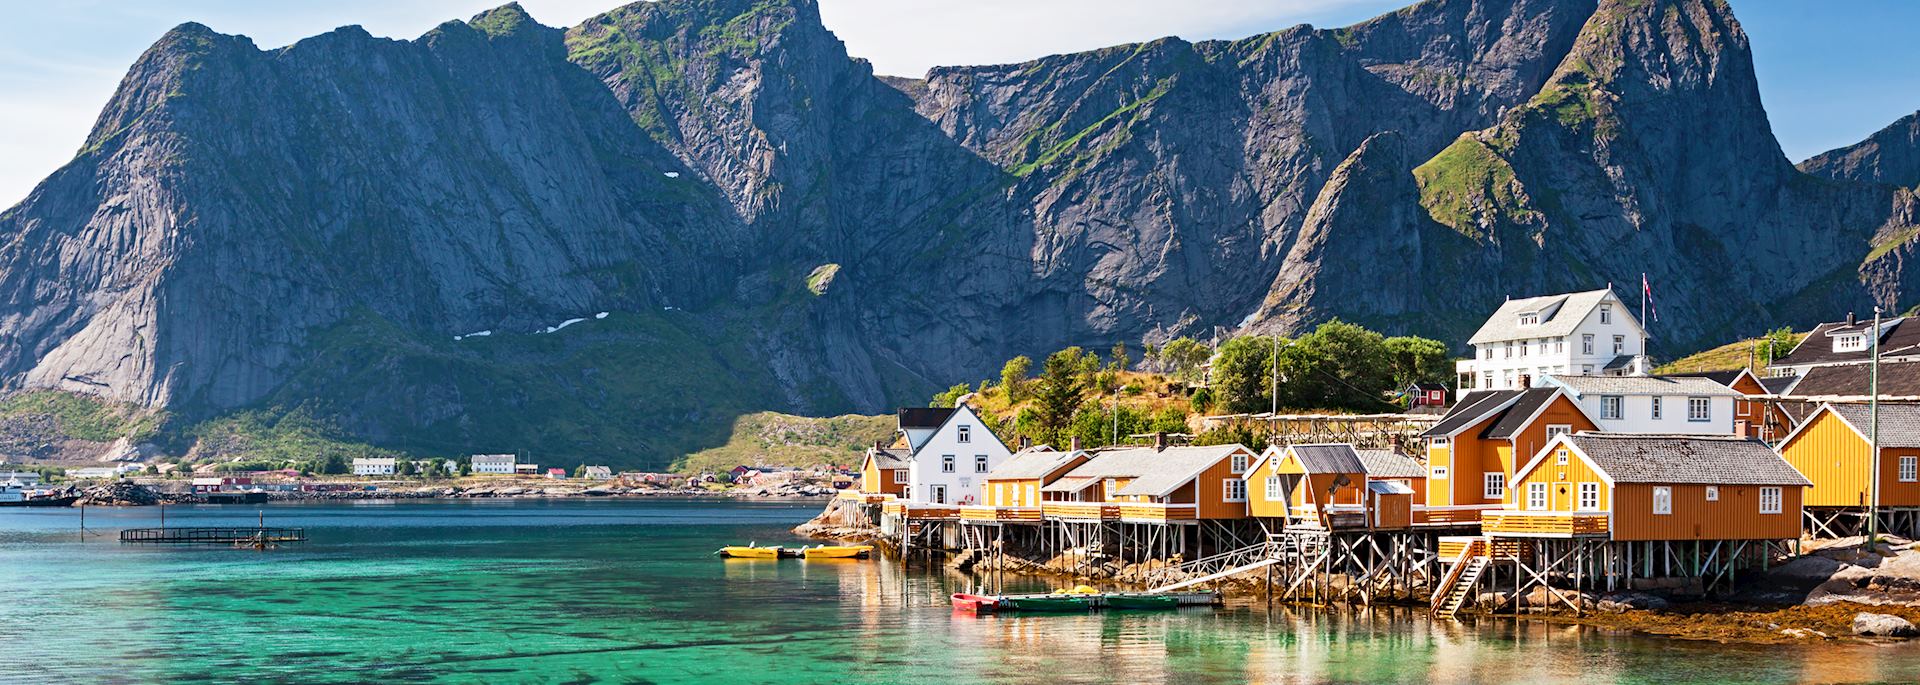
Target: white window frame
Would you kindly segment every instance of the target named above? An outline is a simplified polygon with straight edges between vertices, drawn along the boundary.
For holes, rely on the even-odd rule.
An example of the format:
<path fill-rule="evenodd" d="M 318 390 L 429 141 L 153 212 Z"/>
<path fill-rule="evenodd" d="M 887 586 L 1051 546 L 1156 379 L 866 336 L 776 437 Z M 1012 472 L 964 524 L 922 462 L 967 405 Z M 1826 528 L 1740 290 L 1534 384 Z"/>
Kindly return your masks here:
<path fill-rule="evenodd" d="M 1687 421 L 1692 422 L 1710 422 L 1712 418 L 1711 405 L 1711 398 L 1705 397 L 1688 397 L 1688 410 Z"/>
<path fill-rule="evenodd" d="M 946 484 L 929 484 L 927 493 L 929 502 L 936 504 L 946 504 L 948 491 Z"/>
<path fill-rule="evenodd" d="M 1920 479 L 1920 456 L 1904 455 L 1899 457 L 1897 469 L 1899 482 L 1914 482 Z"/>
<path fill-rule="evenodd" d="M 970 426 L 963 424 L 957 427 L 957 442 L 962 443 L 971 443 Z"/>
<path fill-rule="evenodd" d="M 956 473 L 957 461 L 956 455 L 947 454 L 941 456 L 941 473 Z"/>
<path fill-rule="evenodd" d="M 1590 364 L 1583 364 L 1581 368 L 1581 375 L 1585 376 L 1589 376 L 1593 375 L 1594 367 Z"/>
<path fill-rule="evenodd" d="M 1483 499 L 1504 499 L 1506 492 L 1506 475 L 1502 472 L 1488 472 L 1483 475 Z"/>
<path fill-rule="evenodd" d="M 1704 487 L 1705 501 L 1719 501 L 1719 491 L 1717 486 L 1709 485 Z"/>
<path fill-rule="evenodd" d="M 1546 511 L 1549 506 L 1549 487 L 1547 483 L 1537 482 L 1529 482 L 1527 486 L 1526 509 L 1532 511 Z"/>
<path fill-rule="evenodd" d="M 1249 456 L 1243 453 L 1236 453 L 1231 456 L 1230 472 L 1238 474 L 1246 471 L 1249 465 Z"/>
<path fill-rule="evenodd" d="M 1591 482 L 1583 482 L 1578 484 L 1577 493 L 1577 510 L 1583 512 L 1600 511 L 1599 498 L 1599 483 Z"/>
<path fill-rule="evenodd" d="M 1600 322 L 1602 324 L 1610 324 L 1612 321 L 1611 314 L 1612 312 L 1610 304 L 1601 304 L 1599 308 Z"/>
<path fill-rule="evenodd" d="M 893 476 L 893 480 L 894 484 L 906 484 L 910 483 L 910 471 L 904 469 L 894 469 Z"/>
<path fill-rule="evenodd" d="M 987 473 L 991 470 L 988 455 L 981 454 L 975 455 L 974 466 L 975 466 L 974 473 Z"/>
<path fill-rule="evenodd" d="M 1652 490 L 1652 515 L 1672 515 L 1672 490 L 1670 486 L 1654 486 Z"/>
<path fill-rule="evenodd" d="M 1277 502 L 1283 499 L 1281 492 L 1281 479 L 1277 476 L 1270 476 L 1266 478 L 1266 499 L 1271 502 Z"/>
<path fill-rule="evenodd" d="M 1569 457 L 1570 450 L 1564 446 L 1557 449 L 1555 455 L 1556 465 L 1568 465 L 1570 460 Z"/>
<path fill-rule="evenodd" d="M 1430 480 L 1445 480 L 1449 478 L 1448 467 L 1444 466 L 1434 466 L 1431 470 Z"/>
<path fill-rule="evenodd" d="M 1616 395 L 1601 396 L 1602 412 L 1603 419 L 1614 420 L 1618 420 L 1622 418 L 1624 401 L 1622 396 Z"/>
<path fill-rule="evenodd" d="M 1621 335 L 1613 335 L 1613 353 L 1616 355 L 1624 354 L 1625 350 L 1625 336 Z"/>
<path fill-rule="evenodd" d="M 1582 354 L 1586 355 L 1590 355 L 1594 354 L 1594 334 L 1583 334 L 1582 341 Z"/>
<path fill-rule="evenodd" d="M 1433 449 L 1448 449 L 1450 446 L 1450 439 L 1445 436 L 1430 438 L 1429 447 Z"/>
<path fill-rule="evenodd" d="M 1855 333 L 1835 336 L 1833 347 L 1835 352 L 1865 351 L 1868 346 L 1864 333 Z"/>
<path fill-rule="evenodd" d="M 1781 487 L 1774 486 L 1760 487 L 1758 501 L 1760 514 L 1780 514 L 1783 510 L 1783 492 Z"/>
<path fill-rule="evenodd" d="M 1223 501 L 1230 502 L 1247 502 L 1247 497 L 1246 481 L 1238 478 L 1227 478 L 1223 481 Z"/>
<path fill-rule="evenodd" d="M 1548 424 L 1545 429 L 1545 433 L 1547 441 L 1552 441 L 1557 435 L 1566 435 L 1571 433 L 1571 424 Z"/>

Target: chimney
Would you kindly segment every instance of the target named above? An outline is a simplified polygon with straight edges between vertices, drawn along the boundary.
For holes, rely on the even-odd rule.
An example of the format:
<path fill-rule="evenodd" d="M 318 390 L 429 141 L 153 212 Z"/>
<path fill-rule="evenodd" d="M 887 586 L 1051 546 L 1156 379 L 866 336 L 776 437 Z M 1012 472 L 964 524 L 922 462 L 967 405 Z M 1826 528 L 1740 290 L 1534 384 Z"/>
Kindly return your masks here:
<path fill-rule="evenodd" d="M 1847 315 L 1846 322 L 1845 320 L 1846 325 L 1851 326 L 1856 324 L 1856 319 L 1854 311 L 1849 311 Z"/>
<path fill-rule="evenodd" d="M 1167 434 L 1163 431 L 1157 431 L 1154 435 L 1154 439 L 1153 446 L 1156 451 L 1163 451 L 1167 446 Z"/>
<path fill-rule="evenodd" d="M 1072 437 L 1070 440 L 1070 451 L 1077 451 L 1081 450 L 1081 442 L 1079 437 Z"/>
<path fill-rule="evenodd" d="M 1020 449 L 1030 448 L 1032 444 L 1031 438 L 1023 435 L 1018 438 L 1018 445 Z"/>
<path fill-rule="evenodd" d="M 876 451 L 883 451 L 886 447 L 886 441 L 878 439 L 876 439 L 874 443 L 873 449 Z"/>

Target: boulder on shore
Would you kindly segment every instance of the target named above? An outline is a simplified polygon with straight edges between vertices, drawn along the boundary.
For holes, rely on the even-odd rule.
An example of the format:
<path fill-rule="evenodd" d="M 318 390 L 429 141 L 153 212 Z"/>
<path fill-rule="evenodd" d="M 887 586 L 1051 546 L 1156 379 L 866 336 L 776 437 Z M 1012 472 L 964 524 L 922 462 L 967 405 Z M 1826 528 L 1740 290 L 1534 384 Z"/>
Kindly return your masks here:
<path fill-rule="evenodd" d="M 1893 615 L 1867 612 L 1861 612 L 1855 616 L 1851 628 L 1855 635 L 1882 637 L 1911 637 L 1920 634 L 1920 629 L 1908 620 Z"/>

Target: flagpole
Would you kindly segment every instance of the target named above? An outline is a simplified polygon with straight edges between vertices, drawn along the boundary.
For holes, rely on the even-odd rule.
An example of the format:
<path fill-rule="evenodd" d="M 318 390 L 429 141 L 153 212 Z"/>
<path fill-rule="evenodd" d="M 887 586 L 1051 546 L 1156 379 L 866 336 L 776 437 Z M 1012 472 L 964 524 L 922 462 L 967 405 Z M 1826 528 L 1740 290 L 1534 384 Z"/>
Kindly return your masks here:
<path fill-rule="evenodd" d="M 1880 353 L 1880 331 L 1881 309 L 1876 305 L 1872 334 L 1872 350 L 1869 380 L 1870 402 L 1869 458 L 1871 465 L 1870 495 L 1867 542 L 1870 550 L 1877 543 L 1879 503 L 1880 499 L 1881 456 L 1879 447 L 1878 412 L 1878 372 Z"/>

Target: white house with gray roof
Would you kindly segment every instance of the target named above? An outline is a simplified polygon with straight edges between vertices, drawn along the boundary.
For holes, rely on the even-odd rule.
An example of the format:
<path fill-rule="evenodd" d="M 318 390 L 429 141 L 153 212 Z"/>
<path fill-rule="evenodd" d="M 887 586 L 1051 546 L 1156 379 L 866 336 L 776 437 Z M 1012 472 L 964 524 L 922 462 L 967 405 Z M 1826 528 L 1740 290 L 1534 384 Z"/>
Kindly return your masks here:
<path fill-rule="evenodd" d="M 1546 377 L 1557 375 L 1603 376 L 1645 375 L 1648 366 L 1645 355 L 1647 335 L 1641 324 L 1610 288 L 1592 291 L 1507 300 L 1469 340 L 1473 356 L 1456 364 L 1461 394 L 1490 389 L 1519 389 L 1540 385 Z"/>
<path fill-rule="evenodd" d="M 1546 386 L 1563 388 L 1603 433 L 1691 435 L 1735 435 L 1738 431 L 1735 402 L 1745 400 L 1744 395 L 1710 378 L 1675 376 L 1652 377 L 1648 376 L 1621 377 L 1552 375 L 1545 378 Z"/>
<path fill-rule="evenodd" d="M 983 486 L 989 474 L 1011 456 L 1011 452 L 970 407 L 963 403 L 951 410 L 901 410 L 901 430 L 912 448 L 906 464 L 908 483 L 906 498 L 912 501 L 929 504 L 973 505 L 982 503 Z M 938 425 L 923 419 L 939 414 Z"/>

